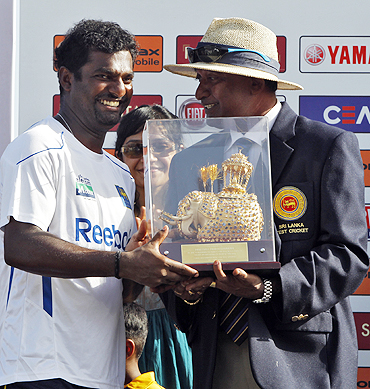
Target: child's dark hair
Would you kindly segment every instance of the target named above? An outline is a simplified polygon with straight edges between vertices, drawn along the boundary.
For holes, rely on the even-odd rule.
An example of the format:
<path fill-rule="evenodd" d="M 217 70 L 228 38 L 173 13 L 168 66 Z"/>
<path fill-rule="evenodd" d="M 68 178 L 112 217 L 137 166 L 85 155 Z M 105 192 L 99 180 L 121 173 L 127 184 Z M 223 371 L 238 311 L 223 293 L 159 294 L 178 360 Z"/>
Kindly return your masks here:
<path fill-rule="evenodd" d="M 148 332 L 148 321 L 146 312 L 144 308 L 140 305 L 133 302 L 131 303 L 124 303 L 123 306 L 125 320 L 126 336 L 127 339 L 131 339 L 135 344 L 136 350 L 136 355 L 139 359 L 145 345 Z"/>

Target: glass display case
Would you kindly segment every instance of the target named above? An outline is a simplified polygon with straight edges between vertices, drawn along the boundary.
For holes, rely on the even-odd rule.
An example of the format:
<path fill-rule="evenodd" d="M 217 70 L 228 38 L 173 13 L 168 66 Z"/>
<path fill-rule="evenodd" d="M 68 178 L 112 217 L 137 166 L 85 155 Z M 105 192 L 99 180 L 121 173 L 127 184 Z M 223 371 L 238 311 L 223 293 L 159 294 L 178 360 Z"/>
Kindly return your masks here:
<path fill-rule="evenodd" d="M 212 265 L 215 260 L 222 261 L 224 271 L 231 271 L 237 267 L 262 274 L 277 271 L 281 266 L 275 259 L 270 170 L 268 121 L 265 117 L 179 119 L 169 120 L 148 120 L 143 133 L 145 187 L 147 216 L 152 236 L 166 224 L 170 227 L 168 236 L 160 247 L 161 252 L 171 258 L 192 266 L 201 272 L 213 272 Z"/>

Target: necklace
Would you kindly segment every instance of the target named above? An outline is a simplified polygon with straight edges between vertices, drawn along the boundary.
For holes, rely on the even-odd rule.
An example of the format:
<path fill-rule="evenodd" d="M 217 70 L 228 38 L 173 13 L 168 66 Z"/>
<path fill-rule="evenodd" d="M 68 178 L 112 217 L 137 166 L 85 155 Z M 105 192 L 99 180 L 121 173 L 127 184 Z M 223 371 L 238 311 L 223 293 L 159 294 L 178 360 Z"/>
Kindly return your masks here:
<path fill-rule="evenodd" d="M 58 112 L 57 115 L 58 116 L 62 119 L 66 126 L 69 132 L 73 135 L 74 135 L 73 132 L 68 124 L 62 115 Z"/>

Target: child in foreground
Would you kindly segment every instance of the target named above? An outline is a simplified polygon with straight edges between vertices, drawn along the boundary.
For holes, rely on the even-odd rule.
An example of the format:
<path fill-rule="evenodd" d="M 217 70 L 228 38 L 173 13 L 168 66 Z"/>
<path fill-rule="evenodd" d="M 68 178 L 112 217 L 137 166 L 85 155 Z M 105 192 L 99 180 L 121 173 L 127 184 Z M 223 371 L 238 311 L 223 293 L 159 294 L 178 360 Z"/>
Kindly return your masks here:
<path fill-rule="evenodd" d="M 165 389 L 156 382 L 154 372 L 141 373 L 138 366 L 138 362 L 144 347 L 146 341 L 148 330 L 148 322 L 147 315 L 143 307 L 135 303 L 126 303 L 123 305 L 124 311 L 126 334 L 126 375 L 124 388 L 131 389 Z"/>

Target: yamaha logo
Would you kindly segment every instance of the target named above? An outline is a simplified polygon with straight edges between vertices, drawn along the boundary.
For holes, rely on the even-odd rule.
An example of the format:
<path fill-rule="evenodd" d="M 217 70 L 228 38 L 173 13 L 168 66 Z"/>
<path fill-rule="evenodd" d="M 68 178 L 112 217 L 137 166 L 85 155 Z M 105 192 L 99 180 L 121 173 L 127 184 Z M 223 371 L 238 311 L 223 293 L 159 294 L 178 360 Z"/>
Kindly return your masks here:
<path fill-rule="evenodd" d="M 300 71 L 304 73 L 370 73 L 370 36 L 302 36 L 300 39 Z"/>
<path fill-rule="evenodd" d="M 325 51 L 323 47 L 317 44 L 313 44 L 313 45 L 308 46 L 305 51 L 304 57 L 306 62 L 311 65 L 315 66 L 321 64 L 325 59 Z"/>

